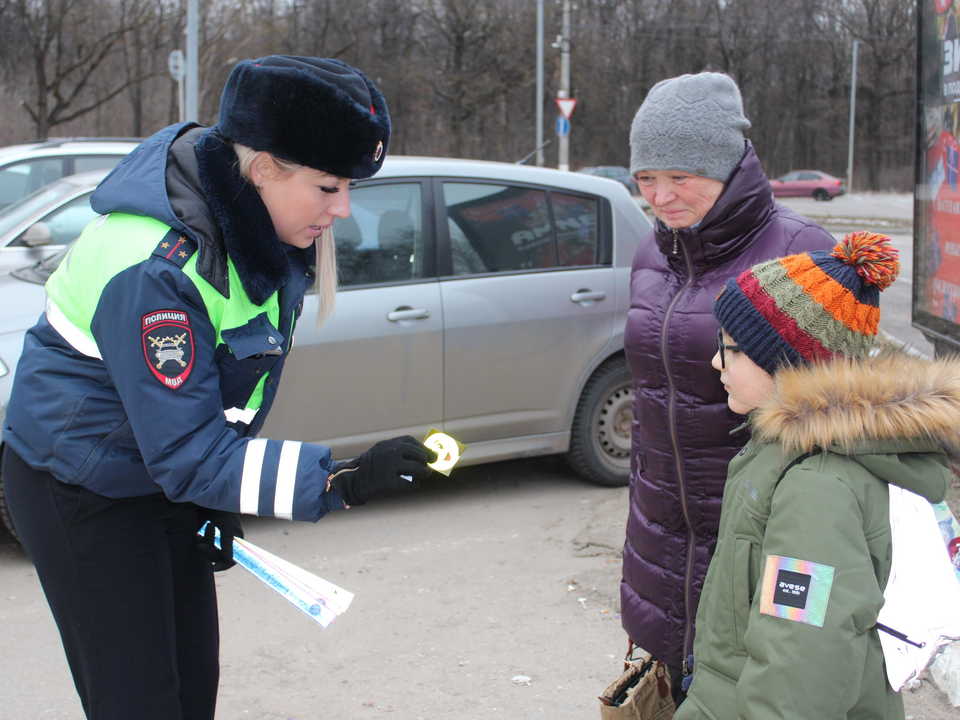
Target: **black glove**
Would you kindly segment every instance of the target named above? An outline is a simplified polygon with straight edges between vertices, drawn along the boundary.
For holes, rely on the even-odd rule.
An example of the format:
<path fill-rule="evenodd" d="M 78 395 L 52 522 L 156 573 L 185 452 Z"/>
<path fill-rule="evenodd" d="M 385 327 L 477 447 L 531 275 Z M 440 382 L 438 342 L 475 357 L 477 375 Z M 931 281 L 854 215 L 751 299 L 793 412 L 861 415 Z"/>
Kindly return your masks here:
<path fill-rule="evenodd" d="M 380 494 L 399 491 L 407 491 L 418 488 L 421 480 L 427 478 L 433 471 L 426 465 L 437 460 L 437 454 L 411 436 L 407 435 L 379 442 L 351 462 L 337 464 L 330 476 L 328 487 L 336 491 L 347 506 L 363 505 L 368 500 Z"/>
<path fill-rule="evenodd" d="M 239 514 L 199 507 L 200 527 L 209 520 L 203 536 L 197 538 L 196 545 L 199 552 L 212 562 L 214 572 L 225 571 L 236 564 L 233 558 L 233 541 L 235 537 L 242 538 L 243 534 Z M 214 543 L 214 525 L 220 532 L 220 549 Z"/>

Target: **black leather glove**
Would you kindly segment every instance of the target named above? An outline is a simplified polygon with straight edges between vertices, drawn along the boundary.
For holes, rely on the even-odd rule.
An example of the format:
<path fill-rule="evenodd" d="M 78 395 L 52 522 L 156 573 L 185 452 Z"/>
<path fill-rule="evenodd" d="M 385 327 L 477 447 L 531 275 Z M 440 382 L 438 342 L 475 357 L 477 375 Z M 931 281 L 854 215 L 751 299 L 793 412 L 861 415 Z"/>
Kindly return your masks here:
<path fill-rule="evenodd" d="M 235 537 L 242 538 L 243 534 L 239 514 L 199 507 L 200 527 L 209 520 L 203 536 L 197 538 L 196 544 L 198 551 L 213 563 L 213 571 L 217 572 L 229 569 L 236 564 L 233 558 L 233 541 Z M 214 525 L 220 532 L 220 549 L 214 543 Z"/>
<path fill-rule="evenodd" d="M 406 435 L 379 442 L 351 462 L 337 464 L 330 476 L 328 487 L 336 491 L 347 506 L 364 505 L 367 500 L 385 493 L 410 490 L 418 488 L 421 480 L 427 478 L 433 470 L 426 465 L 437 461 L 437 454 L 411 436 Z"/>

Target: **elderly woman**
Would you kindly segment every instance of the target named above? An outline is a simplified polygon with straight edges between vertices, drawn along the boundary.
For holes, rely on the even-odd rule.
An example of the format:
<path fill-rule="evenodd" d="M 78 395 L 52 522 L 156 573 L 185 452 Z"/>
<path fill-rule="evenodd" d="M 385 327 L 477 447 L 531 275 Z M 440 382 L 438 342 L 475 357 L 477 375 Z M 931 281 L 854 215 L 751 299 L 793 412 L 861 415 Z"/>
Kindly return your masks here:
<path fill-rule="evenodd" d="M 634 118 L 631 133 L 631 170 L 656 218 L 655 227 L 639 246 L 632 268 L 631 304 L 625 332 L 626 355 L 634 378 L 635 393 L 629 513 L 623 554 L 622 623 L 631 640 L 669 666 L 675 699 L 682 702 L 681 678 L 689 673 L 698 601 L 716 537 L 727 464 L 749 438 L 747 431 L 731 433 L 744 422 L 728 408 L 726 394 L 710 361 L 716 352 L 718 324 L 712 313 L 713 302 L 726 280 L 764 259 L 833 247 L 834 241 L 819 225 L 773 201 L 771 187 L 752 145 L 742 134 L 751 125 L 743 113 L 741 96 L 735 82 L 723 74 L 703 73 L 664 80 L 653 87 Z"/>

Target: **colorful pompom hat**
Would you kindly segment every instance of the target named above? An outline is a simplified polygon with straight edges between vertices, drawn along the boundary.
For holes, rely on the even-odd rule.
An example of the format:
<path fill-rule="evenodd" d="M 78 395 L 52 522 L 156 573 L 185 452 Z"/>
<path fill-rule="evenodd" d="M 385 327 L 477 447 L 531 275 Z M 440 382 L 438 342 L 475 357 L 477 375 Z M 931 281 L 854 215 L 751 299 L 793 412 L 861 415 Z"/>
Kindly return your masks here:
<path fill-rule="evenodd" d="M 899 273 L 898 252 L 885 235 L 862 231 L 847 235 L 833 250 L 799 254 L 757 264 L 725 284 L 714 303 L 714 315 L 736 344 L 759 366 L 772 375 L 782 365 L 796 366 L 818 360 L 828 360 L 838 355 L 861 359 L 869 353 L 878 330 L 880 314 L 879 292 L 890 286 Z"/>

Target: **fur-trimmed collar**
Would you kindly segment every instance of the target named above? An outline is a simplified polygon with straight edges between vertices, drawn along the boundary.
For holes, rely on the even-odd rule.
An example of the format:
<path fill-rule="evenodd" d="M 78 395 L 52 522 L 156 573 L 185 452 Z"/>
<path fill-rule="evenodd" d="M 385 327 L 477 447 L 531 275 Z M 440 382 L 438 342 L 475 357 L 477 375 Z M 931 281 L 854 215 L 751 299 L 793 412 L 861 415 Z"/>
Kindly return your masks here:
<path fill-rule="evenodd" d="M 210 128 L 203 133 L 196 146 L 200 181 L 208 203 L 222 232 L 228 255 L 236 268 L 247 296 L 257 305 L 262 305 L 291 278 L 291 268 L 287 254 L 277 235 L 267 209 L 251 184 L 239 174 L 234 150 L 220 135 L 216 128 Z"/>
<path fill-rule="evenodd" d="M 795 368 L 783 368 L 775 376 L 775 391 L 766 403 L 751 414 L 751 424 L 760 440 L 780 442 L 787 451 L 810 452 L 814 447 L 833 448 L 848 454 L 872 445 L 882 453 L 883 446 L 918 441 L 942 447 L 955 456 L 960 446 L 960 359 L 942 359 L 930 361 L 901 352 L 888 352 L 861 362 L 838 361 Z"/>

